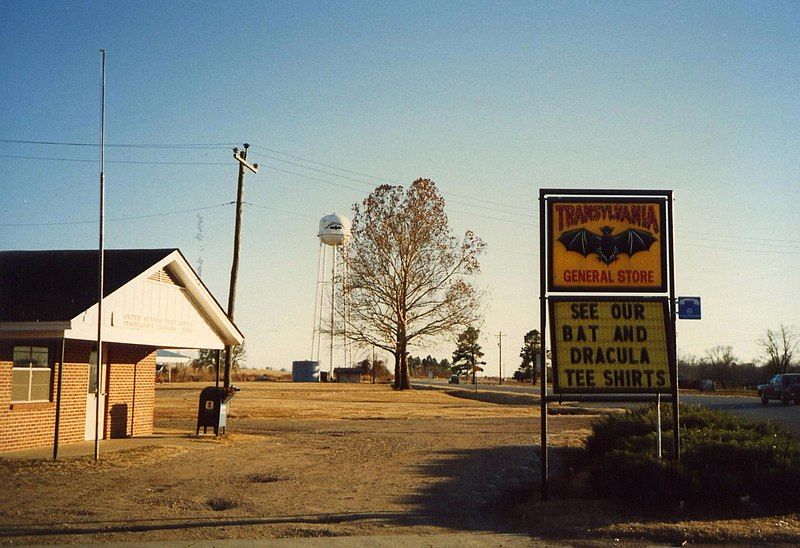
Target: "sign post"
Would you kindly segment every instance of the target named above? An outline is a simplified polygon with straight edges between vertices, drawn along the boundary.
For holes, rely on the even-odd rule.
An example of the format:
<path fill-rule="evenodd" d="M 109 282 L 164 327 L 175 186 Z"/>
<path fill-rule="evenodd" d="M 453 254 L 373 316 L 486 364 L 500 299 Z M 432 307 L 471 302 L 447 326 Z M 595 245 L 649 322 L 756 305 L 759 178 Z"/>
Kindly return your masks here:
<path fill-rule="evenodd" d="M 542 367 L 541 418 L 542 442 L 542 498 L 547 499 L 547 400 L 563 399 L 567 395 L 607 395 L 618 401 L 646 398 L 656 404 L 663 394 L 671 394 L 673 406 L 673 459 L 679 458 L 677 365 L 675 347 L 676 308 L 674 274 L 672 191 L 540 189 L 540 327 L 543 335 L 549 320 L 553 392 L 549 397 L 546 392 L 546 368 Z M 541 355 L 543 364 L 546 354 L 546 341 L 543 336 Z"/>

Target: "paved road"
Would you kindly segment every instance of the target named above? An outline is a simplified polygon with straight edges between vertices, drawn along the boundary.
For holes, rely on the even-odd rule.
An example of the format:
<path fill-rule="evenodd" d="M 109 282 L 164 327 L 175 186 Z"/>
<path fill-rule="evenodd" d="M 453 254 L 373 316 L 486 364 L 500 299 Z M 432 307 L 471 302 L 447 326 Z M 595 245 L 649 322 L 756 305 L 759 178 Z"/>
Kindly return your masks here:
<path fill-rule="evenodd" d="M 722 396 L 691 393 L 693 394 L 681 394 L 681 402 L 690 405 L 702 405 L 710 408 L 728 412 L 754 420 L 778 421 L 791 431 L 800 437 L 800 407 L 795 405 L 781 406 L 779 402 L 775 401 L 764 407 L 756 396 Z M 501 386 L 478 384 L 478 391 L 496 391 L 516 393 L 526 393 L 538 397 L 541 389 L 533 386 L 513 383 Z M 424 386 L 442 388 L 449 386 L 445 380 L 414 380 L 412 384 L 419 386 Z M 617 403 L 589 404 L 583 403 L 587 406 L 623 406 L 631 405 Z M 474 385 L 468 384 L 449 385 L 450 388 L 472 389 Z"/>

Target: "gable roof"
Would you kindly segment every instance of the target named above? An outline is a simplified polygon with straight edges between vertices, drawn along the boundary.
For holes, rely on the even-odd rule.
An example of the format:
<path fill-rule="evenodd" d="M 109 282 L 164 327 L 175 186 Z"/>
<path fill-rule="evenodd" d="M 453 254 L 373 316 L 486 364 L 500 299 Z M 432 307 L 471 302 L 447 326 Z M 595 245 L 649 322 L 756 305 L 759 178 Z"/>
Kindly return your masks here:
<path fill-rule="evenodd" d="M 241 344 L 243 336 L 178 249 L 124 249 L 104 251 L 104 300 L 110 296 L 111 311 L 104 308 L 104 323 L 109 341 L 148 344 L 159 347 L 188 348 L 216 348 L 229 344 Z M 68 338 L 92 339 L 97 329 L 90 326 L 92 314 L 97 315 L 98 250 L 54 250 L 50 251 L 0 251 L 0 331 L 49 333 Z M 176 285 L 193 304 L 189 305 L 200 322 L 206 322 L 216 335 L 209 341 L 210 332 L 204 336 L 184 336 L 167 326 L 149 325 L 150 335 L 128 331 L 116 324 L 112 306 L 134 287 L 146 279 Z"/>
<path fill-rule="evenodd" d="M 180 358 L 186 360 L 191 360 L 192 358 L 188 356 L 173 351 L 161 349 L 157 351 L 157 358 Z"/>
<path fill-rule="evenodd" d="M 89 308 L 97 302 L 98 288 L 98 250 L 56 250 L 52 251 L 0 251 L 0 322 L 28 322 L 67 321 Z M 125 249 L 121 250 L 105 250 L 104 255 L 104 298 L 176 250 L 172 249 Z"/>

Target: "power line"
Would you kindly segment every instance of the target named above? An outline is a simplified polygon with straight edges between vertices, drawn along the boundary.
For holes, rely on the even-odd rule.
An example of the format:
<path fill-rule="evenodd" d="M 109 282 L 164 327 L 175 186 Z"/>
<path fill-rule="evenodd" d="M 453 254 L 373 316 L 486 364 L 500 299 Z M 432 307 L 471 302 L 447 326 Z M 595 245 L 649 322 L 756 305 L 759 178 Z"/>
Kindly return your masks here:
<path fill-rule="evenodd" d="M 139 161 L 117 160 L 106 160 L 106 163 L 144 165 L 202 165 L 227 166 L 227 163 L 217 162 L 185 162 L 163 161 Z M 305 178 L 363 194 L 364 190 L 296 172 L 269 166 L 264 166 L 268 169 Z M 95 163 L 97 160 L 71 158 L 0 154 L 0 158 L 6 158 L 35 160 Z M 278 158 L 267 156 L 268 158 L 325 174 L 342 178 L 363 184 L 372 184 L 354 178 L 325 171 L 282 160 Z M 513 215 L 533 218 L 533 215 L 505 211 L 485 206 L 452 200 L 451 202 L 470 207 L 482 207 L 488 210 L 509 215 Z M 478 217 L 514 223 L 510 220 L 476 214 L 460 212 L 452 210 L 454 212 L 472 215 Z M 535 226 L 529 223 L 518 223 L 525 226 Z"/>
<path fill-rule="evenodd" d="M 278 171 L 305 178 L 361 193 L 366 192 L 362 189 L 354 188 L 350 186 L 334 183 L 330 181 L 307 175 L 270 166 L 269 171 Z M 278 158 L 266 157 L 281 162 L 285 162 L 292 165 L 327 175 L 330 175 L 358 183 L 365 184 L 372 186 L 372 183 L 365 181 L 361 181 L 355 178 L 305 166 L 292 162 L 287 162 Z M 470 207 L 481 207 L 486 210 L 507 215 L 515 215 L 526 218 L 533 219 L 534 215 L 528 215 L 524 213 L 515 213 L 511 211 L 506 211 L 491 207 L 468 203 L 457 200 L 450 199 L 450 202 Z M 496 220 L 506 222 L 514 222 L 507 219 L 493 218 Z M 527 226 L 535 226 L 535 225 L 527 223 L 518 223 Z M 451 193 L 443 192 L 441 193 L 446 196 Z M 484 216 L 475 214 L 476 217 L 486 217 Z"/>
<path fill-rule="evenodd" d="M 105 147 L 130 148 L 153 149 L 212 149 L 225 148 L 236 145 L 236 143 L 190 143 L 188 144 L 105 144 Z M 8 139 L 0 139 L 1 143 L 22 144 L 32 144 L 56 146 L 95 147 L 101 146 L 97 143 L 79 142 L 47 141 L 26 140 Z"/>
<path fill-rule="evenodd" d="M 294 159 L 301 160 L 305 162 L 321 166 L 364 177 L 393 184 L 401 184 L 395 180 L 351 170 L 320 162 L 299 156 L 273 149 L 258 145 L 252 145 L 253 148 L 265 150 L 276 154 L 280 154 Z"/>
<path fill-rule="evenodd" d="M 366 191 L 363 189 L 356 188 L 338 183 L 336 183 L 323 179 L 299 173 L 270 166 L 269 165 L 266 169 L 283 173 L 297 176 L 312 180 L 333 186 L 350 190 L 358 193 L 362 196 Z"/>
<path fill-rule="evenodd" d="M 228 166 L 228 163 L 218 162 L 185 162 L 163 161 L 145 161 L 123 160 L 106 160 L 105 163 L 126 164 L 159 165 L 203 165 Z M 36 160 L 73 162 L 88 163 L 97 163 L 98 160 L 73 158 L 32 156 L 19 155 L 0 154 L 0 157 L 5 158 Z"/>
<path fill-rule="evenodd" d="M 677 230 L 674 232 L 681 234 L 687 234 L 693 236 L 698 236 L 712 237 L 726 239 L 730 239 L 730 234 L 721 234 L 692 231 Z M 774 238 L 764 238 L 741 236 L 737 234 L 736 237 L 737 240 L 750 240 L 766 242 L 771 242 L 777 240 Z M 800 240 L 781 240 L 784 241 L 788 241 L 798 243 L 800 243 Z"/>
<path fill-rule="evenodd" d="M 263 166 L 267 169 L 304 178 L 355 192 L 361 195 L 365 194 L 365 190 L 304 174 L 271 166 Z M 154 165 L 202 165 L 227 166 L 230 164 L 219 162 L 183 162 L 161 161 L 140 161 L 106 160 L 106 163 Z M 38 160 L 94 163 L 98 160 L 55 157 L 47 157 L 0 154 L 0 158 L 8 158 Z M 537 226 L 532 223 L 525 223 L 502 218 L 450 209 L 450 212 L 523 226 Z M 497 211 L 505 214 L 522 215 L 514 213 L 501 211 L 490 208 L 483 208 L 492 211 Z M 472 207 L 482 207 L 474 204 L 467 204 L 453 200 L 451 201 Z M 34 226 L 34 224 L 4 225 L 0 223 L 0 226 Z M 366 182 L 351 179 L 363 184 Z M 46 227 L 49 223 L 42 223 Z"/>
<path fill-rule="evenodd" d="M 365 190 L 305 174 L 270 166 L 266 169 L 282 173 L 296 176 L 355 192 L 362 196 Z M 756 253 L 767 253 L 778 254 L 783 253 L 798 254 L 789 250 L 782 251 L 778 250 L 754 249 L 742 247 L 722 247 L 680 242 L 677 247 L 690 247 L 736 251 L 746 251 Z M 165 165 L 203 165 L 226 166 L 230 164 L 219 162 L 176 162 L 107 160 L 107 163 Z M 536 227 L 536 223 L 529 223 L 448 208 L 448 212 L 527 227 Z M 0 157 L 40 160 L 65 161 L 93 163 L 97 160 L 67 158 L 9 155 L 0 155 Z M 793 241 L 786 241 L 788 244 L 772 243 L 758 243 L 758 245 L 768 245 L 772 247 L 794 248 Z M 475 204 L 467 204 L 454 200 L 450 201 L 471 207 L 482 207 L 489 211 L 498 211 L 498 210 Z M 36 226 L 35 222 L 27 224 L 0 224 L 0 226 Z M 740 241 L 746 239 L 737 237 L 735 241 L 743 244 L 757 245 L 757 242 Z M 41 223 L 40 226 L 52 226 L 71 223 Z M 708 234 L 708 236 L 724 238 L 723 235 Z M 365 183 L 356 179 L 347 178 L 356 182 Z M 760 242 L 766 239 L 752 238 Z M 501 212 L 507 214 L 522 215 L 508 212 Z M 81 224 L 84 222 L 76 222 L 75 224 Z M 303 167 L 302 165 L 294 164 Z"/>
<path fill-rule="evenodd" d="M 180 214 L 212 209 L 233 204 L 235 202 L 225 202 L 220 204 L 180 210 L 132 216 L 109 218 L 108 221 L 118 221 L 135 220 Z M 685 243 L 678 243 L 677 248 L 688 247 L 706 248 L 733 251 L 745 251 L 755 253 L 782 254 L 800 254 L 800 252 L 750 249 L 713 246 L 707 246 Z M 0 227 L 64 226 L 96 223 L 95 219 L 90 221 L 72 221 L 29 223 L 0 223 Z M 507 219 L 503 219 L 459 210 L 448 209 L 448 212 L 515 224 L 521 226 L 537 226 L 532 223 L 523 223 Z M 305 218 L 312 218 L 303 214 L 250 202 L 243 202 L 250 206 L 266 210 L 270 210 Z M 308 178 L 332 185 L 337 186 L 358 192 L 362 190 L 305 175 L 278 169 L 279 168 L 271 168 L 280 171 Z M 536 255 L 528 253 L 517 253 L 521 255 Z M 508 252 L 506 249 L 501 251 Z"/>
<path fill-rule="evenodd" d="M 696 248 L 717 250 L 734 251 L 751 253 L 786 254 L 795 255 L 800 254 L 800 250 L 797 251 L 783 250 L 754 249 L 741 247 L 732 247 L 713 245 L 704 245 L 680 242 L 675 244 L 677 248 L 687 247 L 692 247 Z"/>
<path fill-rule="evenodd" d="M 692 240 L 709 239 L 726 242 L 734 241 L 740 244 L 794 249 L 796 244 L 800 245 L 800 240 L 792 240 L 738 236 L 734 239 L 728 235 L 685 231 L 675 231 Z M 536 210 L 495 201 L 449 192 L 441 192 L 445 196 L 453 196 L 481 203 L 462 202 L 451 198 L 450 202 L 471 207 L 477 207 L 490 211 L 534 219 L 538 217 Z M 221 149 L 234 143 L 184 143 L 162 144 L 136 143 L 119 143 L 105 146 L 123 148 L 156 149 Z M 369 174 L 332 165 L 301 156 L 259 145 L 251 145 L 256 148 L 312 164 L 363 177 L 395 184 L 400 184 L 397 180 Z M 142 165 L 173 165 L 180 166 L 193 165 L 228 166 L 223 162 L 184 162 L 162 161 L 110 160 L 107 163 Z M 4 143 L 86 147 L 98 147 L 97 143 L 8 139 L 0 139 Z M 273 156 L 265 155 L 269 159 L 295 166 L 304 169 L 356 182 L 362 185 L 370 185 L 374 183 L 312 167 Z M 1 158 L 92 163 L 96 163 L 96 160 L 72 158 L 16 155 L 0 154 Z M 362 194 L 364 190 L 288 170 L 272 167 L 268 169 L 347 189 Z M 450 212 L 525 226 L 536 226 L 532 223 L 525 223 L 502 218 L 450 209 Z M 682 243 L 688 247 L 693 247 L 752 251 L 758 253 L 781 253 L 763 249 L 752 250 L 748 248 L 738 247 L 729 248 L 712 246 L 704 246 L 698 243 Z M 492 204 L 505 208 L 528 212 L 520 213 L 501 210 L 485 205 Z"/>
<path fill-rule="evenodd" d="M 316 177 L 269 166 L 265 169 L 276 171 L 301 177 L 333 186 L 353 191 L 363 195 L 365 190 L 356 188 Z M 522 226 L 533 227 L 537 226 L 533 223 L 526 223 L 513 220 L 485 215 L 448 208 L 446 212 L 456 213 L 473 217 L 482 218 Z"/>
<path fill-rule="evenodd" d="M 537 227 L 538 225 L 531 223 L 527 223 L 523 222 L 484 215 L 479 214 L 470 212 L 462 211 L 456 209 L 448 208 L 446 212 L 452 213 L 456 213 L 468 216 L 492 220 L 502 222 L 513 224 L 518 226 L 533 227 Z"/>
<path fill-rule="evenodd" d="M 319 220 L 313 216 L 282 209 L 269 206 L 262 205 L 247 201 L 243 204 L 260 209 L 277 212 L 289 215 L 303 218 L 310 219 Z"/>
<path fill-rule="evenodd" d="M 252 147 L 283 155 L 301 161 L 360 176 L 397 185 L 402 185 L 400 181 L 383 177 L 352 170 L 321 162 L 300 156 L 257 145 L 252 145 Z M 537 213 L 535 209 L 489 200 L 482 198 L 450 192 L 442 192 L 442 194 L 453 196 L 465 199 L 487 203 L 507 208 L 516 209 L 528 212 L 534 217 Z M 272 159 L 287 163 L 292 163 L 278 158 L 267 156 Z M 307 169 L 313 169 L 301 164 L 292 164 Z M 364 181 L 357 180 L 359 183 Z"/>
<path fill-rule="evenodd" d="M 123 217 L 107 218 L 106 221 L 119 221 L 134 220 L 174 215 L 212 209 L 234 204 L 236 202 L 226 202 L 221 204 L 173 211 Z M 88 221 L 71 221 L 53 222 L 31 223 L 1 223 L 0 227 L 22 227 L 45 226 L 62 226 L 69 225 L 96 224 L 98 220 L 92 220 Z"/>
<path fill-rule="evenodd" d="M 203 143 L 169 144 L 125 143 L 118 144 L 106 144 L 105 147 L 151 149 L 206 149 L 220 149 L 236 145 L 236 143 Z M 288 157 L 308 163 L 375 180 L 400 185 L 399 181 L 344 168 L 300 156 L 258 145 L 252 145 L 252 147 Z M 503 211 L 503 213 L 535 217 L 537 213 L 534 209 L 451 192 L 441 192 L 443 194 L 484 204 L 490 204 L 509 209 L 514 209 L 527 213 L 514 213 Z M 9 139 L 0 139 L 1 143 L 20 144 L 33 144 L 53 146 L 91 147 L 99 147 L 98 143 Z M 337 177 L 344 178 L 362 184 L 373 184 L 373 183 L 315 168 L 265 154 L 267 158 L 306 169 Z M 191 162 L 184 163 L 180 162 L 113 161 L 112 163 L 147 164 L 164 165 L 228 165 L 223 163 Z M 47 157 L 0 155 L 0 157 L 43 160 L 88 162 L 89 160 Z M 472 202 L 462 205 L 475 206 Z"/>

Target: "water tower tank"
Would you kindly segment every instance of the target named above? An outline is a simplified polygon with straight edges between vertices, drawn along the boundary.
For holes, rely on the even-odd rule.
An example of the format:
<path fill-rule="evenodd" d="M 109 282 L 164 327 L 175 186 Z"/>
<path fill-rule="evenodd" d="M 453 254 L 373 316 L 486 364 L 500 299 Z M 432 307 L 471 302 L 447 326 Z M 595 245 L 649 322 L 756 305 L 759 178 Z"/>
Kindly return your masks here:
<path fill-rule="evenodd" d="M 319 231 L 318 235 L 323 244 L 331 246 L 339 246 L 345 244 L 349 238 L 351 233 L 351 222 L 346 216 L 334 214 L 324 216 L 320 221 L 319 226 Z"/>

